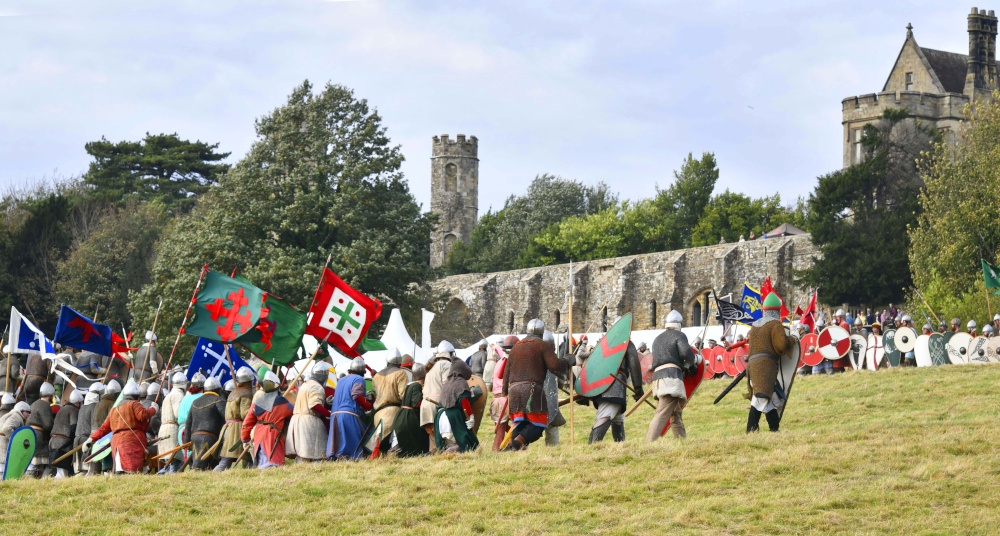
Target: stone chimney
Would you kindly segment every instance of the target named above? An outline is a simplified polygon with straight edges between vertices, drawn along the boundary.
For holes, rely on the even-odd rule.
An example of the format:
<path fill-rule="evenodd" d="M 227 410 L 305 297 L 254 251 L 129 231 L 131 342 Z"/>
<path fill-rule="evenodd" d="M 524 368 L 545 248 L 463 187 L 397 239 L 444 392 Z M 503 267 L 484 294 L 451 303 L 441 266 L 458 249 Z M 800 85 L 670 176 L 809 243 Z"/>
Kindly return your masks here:
<path fill-rule="evenodd" d="M 968 67 L 964 93 L 974 98 L 976 93 L 989 92 L 997 87 L 996 43 L 998 20 L 993 10 L 980 10 L 974 7 L 968 17 L 969 51 Z"/>

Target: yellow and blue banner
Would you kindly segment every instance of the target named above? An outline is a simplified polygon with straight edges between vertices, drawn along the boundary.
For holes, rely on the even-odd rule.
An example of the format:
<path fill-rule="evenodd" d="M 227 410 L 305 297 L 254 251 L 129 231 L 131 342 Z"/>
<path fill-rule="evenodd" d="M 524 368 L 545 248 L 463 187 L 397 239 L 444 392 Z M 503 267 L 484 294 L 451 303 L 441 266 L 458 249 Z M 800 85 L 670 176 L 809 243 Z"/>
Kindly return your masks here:
<path fill-rule="evenodd" d="M 755 289 L 745 282 L 740 302 L 740 307 L 748 314 L 752 317 L 753 321 L 759 320 L 762 316 L 761 294 L 759 290 Z"/>

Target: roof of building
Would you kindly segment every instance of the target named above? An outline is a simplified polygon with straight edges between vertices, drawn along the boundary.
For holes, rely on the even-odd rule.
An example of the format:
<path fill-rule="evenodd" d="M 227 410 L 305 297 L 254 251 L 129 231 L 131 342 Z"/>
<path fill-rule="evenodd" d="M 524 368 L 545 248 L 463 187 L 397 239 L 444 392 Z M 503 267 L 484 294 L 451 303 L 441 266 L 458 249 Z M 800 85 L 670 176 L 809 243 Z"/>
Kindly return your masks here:
<path fill-rule="evenodd" d="M 968 55 L 949 52 L 920 47 L 922 52 L 943 86 L 946 92 L 963 93 L 968 67 Z"/>
<path fill-rule="evenodd" d="M 805 231 L 789 223 L 785 223 L 765 234 L 768 238 L 781 237 L 793 235 L 800 235 L 807 234 Z"/>

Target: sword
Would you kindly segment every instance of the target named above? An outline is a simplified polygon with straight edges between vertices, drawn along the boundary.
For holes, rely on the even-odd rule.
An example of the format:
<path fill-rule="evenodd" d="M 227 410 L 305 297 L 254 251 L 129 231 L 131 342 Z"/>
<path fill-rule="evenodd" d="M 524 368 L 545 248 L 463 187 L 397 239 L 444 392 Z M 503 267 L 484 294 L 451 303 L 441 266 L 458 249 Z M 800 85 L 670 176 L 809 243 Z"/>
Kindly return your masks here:
<path fill-rule="evenodd" d="M 746 369 L 737 375 L 734 379 L 718 396 L 714 401 L 713 404 L 716 404 L 720 401 L 734 388 L 739 384 L 746 375 Z"/>

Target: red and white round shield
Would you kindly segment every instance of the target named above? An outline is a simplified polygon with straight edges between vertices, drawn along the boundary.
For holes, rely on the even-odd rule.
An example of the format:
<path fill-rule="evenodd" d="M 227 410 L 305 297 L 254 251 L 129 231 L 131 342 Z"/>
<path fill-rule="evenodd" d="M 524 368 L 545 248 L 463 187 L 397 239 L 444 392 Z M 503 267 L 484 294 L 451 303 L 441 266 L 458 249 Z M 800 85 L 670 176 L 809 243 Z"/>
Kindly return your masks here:
<path fill-rule="evenodd" d="M 851 347 L 851 341 L 850 334 L 845 330 L 838 326 L 829 326 L 822 331 L 818 337 L 818 352 L 826 359 L 831 360 L 835 360 L 845 356 Z"/>
<path fill-rule="evenodd" d="M 824 357 L 818 350 L 818 335 L 810 333 L 802 337 L 801 342 L 801 361 L 803 365 L 812 366 L 817 365 L 823 361 Z"/>

